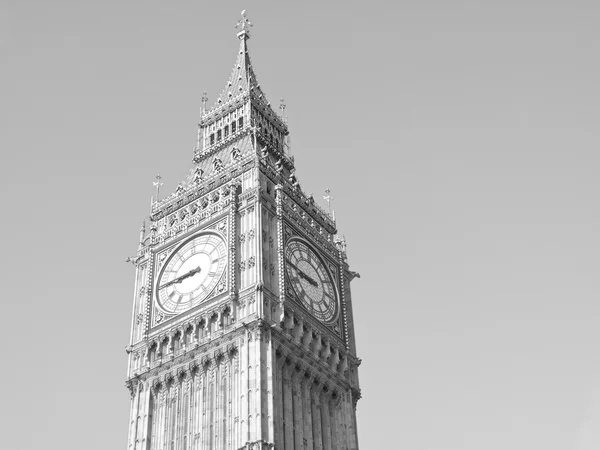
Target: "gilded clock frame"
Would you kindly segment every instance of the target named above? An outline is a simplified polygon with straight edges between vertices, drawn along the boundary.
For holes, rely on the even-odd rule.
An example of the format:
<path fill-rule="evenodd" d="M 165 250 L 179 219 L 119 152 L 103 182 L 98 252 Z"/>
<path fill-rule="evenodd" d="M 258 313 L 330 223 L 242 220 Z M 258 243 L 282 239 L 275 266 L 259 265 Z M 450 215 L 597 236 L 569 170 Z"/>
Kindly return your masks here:
<path fill-rule="evenodd" d="M 186 234 L 167 243 L 156 249 L 153 256 L 153 263 L 154 268 L 151 282 L 152 286 L 152 302 L 153 308 L 151 329 L 160 326 L 167 321 L 174 317 L 178 317 L 199 309 L 213 304 L 213 301 L 229 291 L 230 275 L 229 269 L 232 253 L 229 247 L 228 237 L 229 233 L 227 231 L 230 225 L 227 217 L 222 216 L 201 229 L 197 229 Z M 209 293 L 197 304 L 192 306 L 187 310 L 173 312 L 163 307 L 159 298 L 158 285 L 164 269 L 170 260 L 178 250 L 194 239 L 206 234 L 210 234 L 219 238 L 223 243 L 225 247 L 224 256 L 226 258 L 225 267 L 218 281 Z"/>
<path fill-rule="evenodd" d="M 286 282 L 290 289 L 297 304 L 301 307 L 320 323 L 329 326 L 335 325 L 339 322 L 341 314 L 341 308 L 340 281 L 338 272 L 336 268 L 336 264 L 330 261 L 328 257 L 312 243 L 304 237 L 298 234 L 294 234 L 286 238 L 283 250 L 284 259 L 283 263 Z M 285 255 L 289 246 L 294 242 L 299 242 L 303 244 L 315 254 L 326 273 L 329 277 L 332 283 L 334 294 L 335 311 L 330 320 L 323 320 L 317 317 L 312 309 L 307 307 L 298 294 L 288 273 L 288 264 Z"/>

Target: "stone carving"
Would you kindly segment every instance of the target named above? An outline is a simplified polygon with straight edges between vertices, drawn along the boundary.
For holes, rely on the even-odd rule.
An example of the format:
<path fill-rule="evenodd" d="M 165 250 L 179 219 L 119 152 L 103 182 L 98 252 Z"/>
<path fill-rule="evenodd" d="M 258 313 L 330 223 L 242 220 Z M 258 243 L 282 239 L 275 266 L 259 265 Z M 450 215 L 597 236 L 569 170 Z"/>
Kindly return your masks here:
<path fill-rule="evenodd" d="M 238 162 L 241 158 L 241 152 L 238 148 L 234 146 L 231 151 L 231 156 L 232 162 Z"/>
<path fill-rule="evenodd" d="M 195 184 L 199 184 L 202 181 L 203 177 L 203 171 L 200 167 L 196 167 L 193 177 L 193 181 Z"/>
<path fill-rule="evenodd" d="M 186 370 L 182 367 L 179 367 L 177 370 L 177 380 L 181 383 L 184 381 L 187 375 L 187 374 Z"/>

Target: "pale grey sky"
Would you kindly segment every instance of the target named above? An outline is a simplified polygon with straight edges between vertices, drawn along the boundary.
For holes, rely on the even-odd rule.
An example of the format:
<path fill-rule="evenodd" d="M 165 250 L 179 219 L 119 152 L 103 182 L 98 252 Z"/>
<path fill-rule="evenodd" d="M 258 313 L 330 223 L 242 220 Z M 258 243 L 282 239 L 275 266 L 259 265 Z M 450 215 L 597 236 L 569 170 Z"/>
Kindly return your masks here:
<path fill-rule="evenodd" d="M 4 392 L 0 414 L 2 450 L 49 449 L 72 450 L 125 449 L 130 396 L 124 387 L 134 271 L 123 259 L 135 252 L 139 226 L 148 210 L 154 176 L 160 171 L 170 192 L 189 170 L 203 90 L 214 100 L 228 79 L 238 49 L 234 26 L 243 7 L 254 25 L 249 46 L 259 82 L 274 105 L 285 96 L 298 177 L 304 189 L 319 198 L 326 187 L 332 190 L 340 232 L 347 236 L 350 265 L 363 276 L 353 282 L 363 398 L 358 407 L 361 449 L 391 448 L 422 450 L 588 450 L 600 448 L 600 369 L 599 238 L 600 100 L 600 5 L 591 1 L 433 1 L 305 2 L 20 1 L 0 1 L 0 146 L 2 157 L 1 281 L 4 355 L 0 379 Z"/>

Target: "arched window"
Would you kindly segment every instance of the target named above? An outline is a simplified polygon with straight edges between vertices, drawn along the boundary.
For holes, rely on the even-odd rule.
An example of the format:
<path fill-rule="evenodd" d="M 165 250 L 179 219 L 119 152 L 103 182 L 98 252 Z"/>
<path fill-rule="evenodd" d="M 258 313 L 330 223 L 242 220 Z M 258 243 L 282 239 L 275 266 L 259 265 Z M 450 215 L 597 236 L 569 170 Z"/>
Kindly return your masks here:
<path fill-rule="evenodd" d="M 197 328 L 197 339 L 200 340 L 205 337 L 206 333 L 205 332 L 206 323 L 204 319 L 202 319 L 198 324 L 196 328 Z"/>
<path fill-rule="evenodd" d="M 150 349 L 149 360 L 150 358 L 150 363 L 152 363 L 156 360 L 157 354 L 157 344 L 155 343 L 153 343 Z"/>
<path fill-rule="evenodd" d="M 172 344 L 173 352 L 175 352 L 179 350 L 180 348 L 180 334 L 179 332 L 175 334 L 172 339 Z"/>

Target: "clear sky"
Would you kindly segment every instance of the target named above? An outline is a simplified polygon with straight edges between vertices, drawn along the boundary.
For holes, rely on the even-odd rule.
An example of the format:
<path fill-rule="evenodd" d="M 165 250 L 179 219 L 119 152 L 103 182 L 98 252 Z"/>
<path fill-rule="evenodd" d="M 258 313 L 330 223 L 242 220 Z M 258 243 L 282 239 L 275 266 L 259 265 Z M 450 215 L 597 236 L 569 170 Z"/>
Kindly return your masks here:
<path fill-rule="evenodd" d="M 234 26 L 243 7 L 254 25 L 249 46 L 259 82 L 274 105 L 285 96 L 298 177 L 303 189 L 319 198 L 330 187 L 340 230 L 347 237 L 350 266 L 363 276 L 352 282 L 363 394 L 358 409 L 361 450 L 388 448 L 419 450 L 597 450 L 600 446 L 600 326 L 599 283 L 600 61 L 599 2 L 573 0 L 301 2 L 99 1 L 0 1 L 0 131 L 2 216 L 0 273 L 3 358 L 0 373 L 2 450 L 49 449 L 125 449 L 130 395 L 124 387 L 134 271 L 124 260 L 136 251 L 139 227 L 148 210 L 154 176 L 160 172 L 170 192 L 190 169 L 202 91 L 214 102 L 227 80 L 238 50 Z"/>

